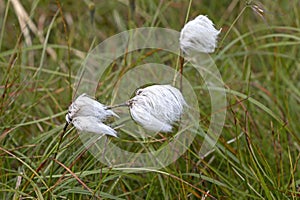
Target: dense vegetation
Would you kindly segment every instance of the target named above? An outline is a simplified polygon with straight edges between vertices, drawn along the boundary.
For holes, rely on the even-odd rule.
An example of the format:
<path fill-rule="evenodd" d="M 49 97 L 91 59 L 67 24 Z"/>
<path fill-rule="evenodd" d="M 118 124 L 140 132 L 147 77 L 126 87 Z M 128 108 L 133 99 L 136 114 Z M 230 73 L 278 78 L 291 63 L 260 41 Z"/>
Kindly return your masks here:
<path fill-rule="evenodd" d="M 59 0 L 50 2 L 35 0 L 28 1 L 0 0 L 0 163 L 0 199 L 82 199 L 102 198 L 107 199 L 296 199 L 300 197 L 300 123 L 300 2 L 296 0 L 270 1 L 257 2 L 240 0 L 224 1 L 211 0 L 180 1 L 133 1 L 83 1 Z M 161 169 L 143 168 L 143 174 L 136 168 L 119 169 L 101 164 L 85 147 L 74 129 L 70 129 L 62 136 L 66 111 L 72 100 L 74 78 L 87 53 L 103 40 L 123 31 L 139 27 L 163 27 L 180 31 L 187 20 L 192 19 L 200 14 L 208 15 L 214 22 L 217 28 L 222 28 L 217 51 L 211 55 L 221 74 L 226 87 L 228 105 L 226 119 L 222 134 L 214 150 L 202 159 L 197 155 L 203 140 L 201 135 L 197 136 L 186 152 L 175 162 Z M 112 64 L 111 69 L 106 71 L 99 84 L 106 89 L 97 91 L 96 97 L 102 102 L 111 103 L 111 91 L 116 87 L 115 83 L 126 70 L 149 61 L 173 66 L 177 66 L 177 57 L 151 51 L 133 52 L 131 60 L 119 59 L 123 66 Z M 183 73 L 192 83 L 199 102 L 200 117 L 199 124 L 205 132 L 208 128 L 211 112 L 210 99 L 201 77 L 195 75 L 195 71 L 187 66 Z M 138 148 L 129 142 L 122 146 L 134 151 Z"/>

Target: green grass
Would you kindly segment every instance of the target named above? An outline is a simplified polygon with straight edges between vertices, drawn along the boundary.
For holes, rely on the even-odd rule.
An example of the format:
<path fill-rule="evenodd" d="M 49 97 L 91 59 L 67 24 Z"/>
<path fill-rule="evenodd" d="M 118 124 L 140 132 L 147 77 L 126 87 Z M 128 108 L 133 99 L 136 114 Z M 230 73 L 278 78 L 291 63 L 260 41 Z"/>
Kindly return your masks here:
<path fill-rule="evenodd" d="M 29 37 L 22 34 L 16 12 L 11 1 L 0 1 L 0 176 L 0 199 L 100 199 L 281 199 L 300 199 L 300 193 L 300 67 L 300 5 L 298 0 L 271 1 L 266 0 L 261 3 L 234 0 L 230 1 L 175 1 L 95 1 L 95 12 L 92 18 L 93 4 L 89 1 L 20 1 L 32 20 L 37 25 L 43 37 L 43 42 L 32 30 Z M 74 78 L 87 53 L 103 40 L 122 31 L 134 28 L 151 26 L 169 28 L 180 31 L 186 20 L 193 18 L 199 14 L 207 14 L 215 23 L 217 28 L 222 27 L 222 33 L 219 40 L 220 48 L 212 55 L 225 83 L 228 103 L 226 119 L 222 134 L 212 152 L 201 160 L 198 155 L 203 139 L 200 133 L 182 156 L 175 162 L 161 169 L 120 167 L 111 168 L 102 164 L 86 149 L 75 130 L 71 129 L 63 135 L 62 143 L 58 146 L 65 120 L 64 116 L 68 106 L 72 100 Z M 127 69 L 149 62 L 154 62 L 176 67 L 177 57 L 165 52 L 153 52 L 146 50 L 142 52 L 134 52 L 126 58 L 120 58 L 112 68 L 106 72 L 100 83 L 102 90 L 97 91 L 96 96 L 101 102 L 110 102 L 115 83 Z M 198 97 L 200 114 L 199 124 L 204 131 L 208 130 L 211 115 L 209 94 L 200 76 L 195 74 L 194 69 L 187 65 L 184 71 L 184 76 L 189 78 Z M 120 129 L 121 141 L 113 141 L 125 149 L 135 150 L 140 148 L 121 136 L 126 133 Z M 261 17 L 254 9 L 253 3 L 266 10 Z M 135 12 L 131 11 L 134 3 L 136 7 Z M 27 38 L 31 38 L 31 44 L 27 43 Z M 216 91 L 220 88 L 209 88 Z"/>

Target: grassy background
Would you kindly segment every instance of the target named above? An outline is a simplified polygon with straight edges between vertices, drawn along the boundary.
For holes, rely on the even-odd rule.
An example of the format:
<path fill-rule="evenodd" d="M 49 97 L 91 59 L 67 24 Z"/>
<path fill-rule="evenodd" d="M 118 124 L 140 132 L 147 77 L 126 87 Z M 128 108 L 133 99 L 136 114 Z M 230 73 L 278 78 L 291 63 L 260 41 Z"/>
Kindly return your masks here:
<path fill-rule="evenodd" d="M 18 17 L 25 18 L 15 9 L 13 1 L 0 0 L 0 170 L 0 199 L 18 199 L 22 197 L 28 199 L 177 199 L 296 199 L 300 197 L 300 127 L 299 123 L 300 115 L 300 2 L 296 0 L 284 0 L 280 1 L 266 0 L 260 2 L 235 0 L 229 1 L 178 1 L 94 1 L 55 1 L 47 2 L 36 0 L 21 2 L 36 28 L 21 29 Z M 122 31 L 133 28 L 150 26 L 171 28 L 180 31 L 186 19 L 191 19 L 200 14 L 208 15 L 222 31 L 219 44 L 220 48 L 212 55 L 221 73 L 227 88 L 228 103 L 226 120 L 223 132 L 214 151 L 202 160 L 197 155 L 203 138 L 197 137 L 187 152 L 174 163 L 160 170 L 148 169 L 148 173 L 127 173 L 104 166 L 87 151 L 75 131 L 70 131 L 64 136 L 61 146 L 57 151 L 58 144 L 64 123 L 64 116 L 71 101 L 73 90 L 71 86 L 74 81 L 73 77 L 76 73 L 88 51 L 107 38 Z M 186 69 L 184 76 L 192 77 L 195 86 L 194 90 L 199 94 L 199 108 L 203 117 L 199 122 L 204 130 L 208 129 L 210 112 L 209 97 L 202 85 L 201 77 L 195 77 L 193 70 Z M 104 81 L 107 90 L 96 95 L 102 102 L 109 102 L 110 92 L 115 86 Z M 122 66 L 115 66 L 115 70 L 107 71 L 107 81 L 112 77 L 118 78 Z M 175 66 L 177 60 L 169 56 L 164 61 L 156 60 L 157 62 Z"/>

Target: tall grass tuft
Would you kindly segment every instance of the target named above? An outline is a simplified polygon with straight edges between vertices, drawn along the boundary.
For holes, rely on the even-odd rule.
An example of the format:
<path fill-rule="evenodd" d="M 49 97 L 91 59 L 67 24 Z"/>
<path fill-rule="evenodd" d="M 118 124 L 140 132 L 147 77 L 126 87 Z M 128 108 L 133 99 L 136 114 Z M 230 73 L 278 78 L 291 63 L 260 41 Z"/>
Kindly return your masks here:
<path fill-rule="evenodd" d="M 58 1 L 48 2 L 40 1 L 0 0 L 0 176 L 0 199 L 208 199 L 298 199 L 300 195 L 300 127 L 299 123 L 300 115 L 300 3 L 296 0 L 271 1 L 266 0 L 261 3 L 250 1 L 156 1 Z M 195 130 L 198 135 L 186 152 L 176 162 L 159 170 L 146 168 L 142 172 L 136 168 L 110 168 L 99 162 L 85 147 L 74 129 L 69 129 L 62 137 L 61 143 L 58 147 L 64 124 L 66 111 L 72 100 L 72 94 L 76 88 L 72 88 L 75 76 L 86 54 L 99 43 L 112 35 L 131 28 L 152 26 L 170 28 L 180 31 L 187 19 L 192 19 L 200 14 L 208 15 L 222 31 L 219 37 L 219 46 L 212 56 L 221 73 L 225 83 L 228 101 L 226 122 L 222 134 L 213 150 L 202 159 L 197 155 L 204 137 L 202 132 Z M 124 66 L 112 65 L 99 84 L 104 86 L 105 90 L 98 90 L 96 96 L 100 102 L 106 102 L 112 98 L 111 91 L 117 86 L 113 84 L 126 70 L 148 61 L 167 64 L 174 67 L 177 65 L 175 57 L 163 53 L 144 50 L 142 54 L 135 52 L 119 60 Z M 195 85 L 194 89 L 198 95 L 200 115 L 199 123 L 204 132 L 208 129 L 210 118 L 210 97 L 201 77 L 196 75 L 193 67 L 186 65 L 183 73 Z M 137 147 L 129 139 L 124 148 L 133 150 Z"/>

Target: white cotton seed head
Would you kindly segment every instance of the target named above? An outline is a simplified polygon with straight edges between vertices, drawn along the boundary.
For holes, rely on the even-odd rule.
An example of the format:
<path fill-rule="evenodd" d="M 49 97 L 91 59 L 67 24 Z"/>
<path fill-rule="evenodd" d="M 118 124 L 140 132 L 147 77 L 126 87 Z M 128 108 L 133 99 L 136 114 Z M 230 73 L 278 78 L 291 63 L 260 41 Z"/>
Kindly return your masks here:
<path fill-rule="evenodd" d="M 153 85 L 145 88 L 140 89 L 136 92 L 136 96 L 130 100 L 130 112 L 133 120 L 140 124 L 146 129 L 154 131 L 171 132 L 173 123 L 179 120 L 183 112 L 184 107 L 186 103 L 180 91 L 176 88 L 169 85 Z"/>
<path fill-rule="evenodd" d="M 187 55 L 189 56 L 193 51 L 197 52 L 208 53 L 212 53 L 214 52 L 217 45 L 217 40 L 218 36 L 221 31 L 221 28 L 220 30 L 216 30 L 213 23 L 208 17 L 203 15 L 199 15 L 199 16 L 195 18 L 196 19 L 190 21 L 185 25 L 181 31 L 180 36 L 180 47 L 183 52 Z"/>
<path fill-rule="evenodd" d="M 117 133 L 115 130 L 101 122 L 102 121 L 97 118 L 92 116 L 80 116 L 73 118 L 72 123 L 76 128 L 77 129 L 80 131 L 88 132 L 103 135 L 109 135 L 115 137 L 117 137 Z"/>
<path fill-rule="evenodd" d="M 97 101 L 91 98 L 87 95 L 86 94 L 82 94 L 69 106 L 68 113 L 68 118 L 70 119 L 74 118 L 78 116 L 92 116 L 97 118 L 102 121 L 108 118 L 109 117 L 114 116 L 118 117 L 113 111 L 106 109 L 105 110 L 105 106 Z"/>
<path fill-rule="evenodd" d="M 69 106 L 67 116 L 66 114 L 66 118 L 67 124 L 68 124 L 72 123 L 78 130 L 82 131 L 95 133 L 100 134 L 104 134 L 111 135 L 117 137 L 116 134 L 115 130 L 114 130 L 108 126 L 102 123 L 103 121 L 112 116 L 114 116 L 118 117 L 113 111 L 106 109 L 106 107 L 102 104 L 86 95 L 87 94 L 82 94 Z"/>
<path fill-rule="evenodd" d="M 150 106 L 146 99 L 139 98 L 134 102 L 133 102 L 131 107 L 130 108 L 130 112 L 133 120 L 135 121 L 144 127 L 145 129 L 158 132 L 158 131 L 165 132 L 171 132 L 172 130 L 172 126 L 168 123 L 162 120 L 158 119 L 157 119 L 155 115 L 153 115 L 153 111 L 149 111 Z"/>

